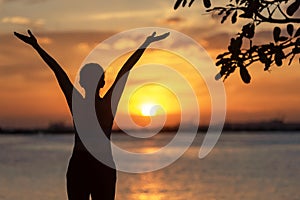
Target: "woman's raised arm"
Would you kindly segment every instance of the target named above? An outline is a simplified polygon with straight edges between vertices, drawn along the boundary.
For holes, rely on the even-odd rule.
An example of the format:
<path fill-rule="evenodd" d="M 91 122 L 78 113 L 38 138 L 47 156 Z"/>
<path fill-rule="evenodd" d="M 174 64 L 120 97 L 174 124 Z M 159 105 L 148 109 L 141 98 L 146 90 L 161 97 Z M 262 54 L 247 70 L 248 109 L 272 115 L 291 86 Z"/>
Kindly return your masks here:
<path fill-rule="evenodd" d="M 112 101 L 115 108 L 112 108 L 113 113 L 115 113 L 117 105 L 124 89 L 129 73 L 129 72 L 138 61 L 143 54 L 146 49 L 151 43 L 162 40 L 169 36 L 170 32 L 157 36 L 156 37 L 156 32 L 153 32 L 151 36 L 148 36 L 144 42 L 129 58 L 122 67 L 117 76 L 113 84 L 106 94 L 105 93 L 104 98 L 109 98 L 111 102 Z M 116 89 L 117 82 L 121 79 L 122 82 L 119 83 L 117 88 Z M 110 99 L 112 98 L 113 91 L 115 93 L 114 95 L 114 99 Z"/>
<path fill-rule="evenodd" d="M 72 97 L 73 89 L 75 89 L 76 90 L 73 85 L 66 73 L 62 68 L 45 50 L 39 45 L 37 40 L 30 30 L 28 30 L 28 32 L 29 36 L 28 36 L 15 32 L 14 33 L 15 36 L 24 42 L 32 46 L 38 53 L 41 57 L 52 70 L 53 71 L 60 86 L 65 96 L 70 109 L 72 111 L 71 107 L 72 105 Z"/>

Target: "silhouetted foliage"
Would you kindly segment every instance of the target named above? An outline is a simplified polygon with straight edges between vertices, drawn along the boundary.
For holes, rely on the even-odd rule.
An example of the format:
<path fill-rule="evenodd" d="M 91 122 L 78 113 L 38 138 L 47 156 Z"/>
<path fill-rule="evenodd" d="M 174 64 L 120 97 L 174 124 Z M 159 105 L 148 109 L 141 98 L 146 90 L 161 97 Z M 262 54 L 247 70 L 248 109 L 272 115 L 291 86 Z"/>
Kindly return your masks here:
<path fill-rule="evenodd" d="M 261 62 L 264 66 L 264 70 L 268 71 L 272 65 L 282 66 L 285 59 L 289 59 L 288 65 L 290 65 L 295 57 L 300 53 L 300 28 L 294 26 L 300 24 L 300 19 L 295 15 L 300 6 L 300 0 L 229 0 L 228 4 L 224 6 L 210 8 L 211 4 L 210 0 L 203 0 L 204 7 L 208 8 L 206 11 L 221 16 L 221 23 L 223 23 L 230 18 L 232 24 L 236 23 L 239 17 L 249 19 L 249 22 L 243 26 L 241 31 L 237 35 L 237 37 L 232 38 L 228 47 L 228 51 L 218 55 L 216 65 L 221 67 L 220 72 L 216 77 L 217 80 L 224 78 L 224 80 L 238 68 L 239 68 L 241 78 L 246 83 L 250 83 L 251 77 L 247 69 L 252 64 L 256 62 Z M 255 30 L 261 23 L 269 23 L 274 24 L 273 33 L 273 41 L 258 45 L 253 45 L 253 39 L 255 36 Z M 177 9 L 180 5 L 185 6 L 187 2 L 186 0 L 177 0 L 174 5 L 174 9 Z M 282 29 L 275 24 L 285 24 L 287 35 L 282 34 Z M 245 49 L 245 44 L 248 39 L 249 46 Z M 190 0 L 189 7 L 193 4 L 195 0 Z"/>

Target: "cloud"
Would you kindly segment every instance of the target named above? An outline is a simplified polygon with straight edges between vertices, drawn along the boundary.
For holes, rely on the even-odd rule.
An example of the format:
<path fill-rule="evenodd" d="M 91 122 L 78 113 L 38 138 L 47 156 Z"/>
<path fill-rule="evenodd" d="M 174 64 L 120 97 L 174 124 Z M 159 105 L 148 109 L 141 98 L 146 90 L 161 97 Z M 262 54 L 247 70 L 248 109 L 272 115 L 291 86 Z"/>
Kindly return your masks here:
<path fill-rule="evenodd" d="M 189 27 L 182 28 L 181 31 L 194 39 L 202 45 L 205 49 L 210 50 L 226 50 L 230 42 L 230 39 L 233 38 L 237 37 L 237 34 L 239 31 L 232 33 L 226 29 L 221 29 L 223 26 L 218 27 L 213 25 L 207 25 L 209 26 Z M 253 40 L 254 44 L 260 44 L 265 43 L 273 40 L 272 37 L 272 31 L 271 27 L 266 29 L 262 29 L 264 30 L 258 29 L 256 32 L 255 37 Z M 248 43 L 245 39 L 245 44 L 248 45 Z M 175 41 L 178 42 L 180 41 Z"/>
<path fill-rule="evenodd" d="M 48 0 L 0 0 L 0 4 L 3 3 L 7 3 L 20 2 L 32 4 L 43 2 Z"/>
<path fill-rule="evenodd" d="M 49 52 L 62 66 L 66 66 L 66 71 L 73 75 L 77 71 L 85 57 L 88 55 L 89 51 L 95 47 L 98 43 L 112 35 L 112 32 L 78 32 L 74 31 L 72 32 L 52 32 L 46 33 L 44 32 L 40 33 L 36 32 L 34 33 L 38 40 L 45 50 Z M 34 79 L 34 76 L 38 76 L 45 77 L 52 73 L 47 71 L 47 67 L 31 47 L 23 43 L 13 36 L 13 34 L 0 35 L 1 42 L 0 49 L 0 77 L 8 79 L 16 75 L 23 77 L 25 79 L 35 80 L 39 81 L 39 78 Z"/>
<path fill-rule="evenodd" d="M 131 40 L 127 38 L 120 38 L 120 39 L 114 42 L 113 47 L 113 48 L 117 50 L 121 50 L 131 48 L 135 49 L 138 44 L 133 40 Z"/>
<path fill-rule="evenodd" d="M 182 17 L 177 17 L 177 16 L 175 17 L 170 17 L 161 21 L 162 24 L 170 25 L 174 25 L 179 24 L 186 21 L 186 19 Z"/>
<path fill-rule="evenodd" d="M 7 23 L 16 24 L 26 25 L 30 24 L 31 20 L 29 18 L 17 16 L 13 16 L 15 17 L 6 17 L 2 18 L 1 22 L 3 23 Z"/>
<path fill-rule="evenodd" d="M 211 26 L 191 27 L 186 27 L 181 29 L 181 32 L 187 35 L 195 40 L 207 50 L 214 50 L 227 49 L 231 37 L 235 37 L 235 35 L 231 35 L 231 34 L 223 30 L 220 31 L 215 29 L 214 26 L 210 25 Z M 181 45 L 181 40 L 177 40 L 173 42 L 173 46 Z"/>
<path fill-rule="evenodd" d="M 5 119 L 9 110 L 15 120 L 20 114 L 20 110 L 26 108 L 31 111 L 34 108 L 44 108 L 55 104 L 55 107 L 45 111 L 44 117 L 29 115 L 26 117 L 20 116 L 17 121 L 18 125 L 27 125 L 26 118 L 30 118 L 33 122 L 39 120 L 48 121 L 52 112 L 59 112 L 63 114 L 53 114 L 53 119 L 68 112 L 68 110 L 61 111 L 60 105 L 65 106 L 65 102 L 54 77 L 51 71 L 33 50 L 28 46 L 13 37 L 13 34 L 2 35 L 0 37 L 1 44 L 0 47 L 0 84 L 2 93 L 0 94 L 2 115 L 0 115 L 0 120 Z M 241 82 L 238 72 L 236 73 L 225 82 L 229 100 L 228 112 L 231 120 L 245 119 L 246 120 L 253 119 L 261 113 L 265 113 L 265 118 L 279 111 L 287 114 L 287 121 L 299 115 L 299 109 L 295 111 L 292 107 L 298 105 L 299 94 L 291 91 L 299 91 L 299 87 L 296 83 L 299 78 L 299 70 L 296 66 L 280 69 L 274 68 L 272 74 L 264 73 L 262 67 L 256 68 L 260 71 L 254 71 L 256 67 L 251 67 L 251 75 L 253 75 L 253 81 L 251 85 L 244 86 Z M 45 50 L 51 54 L 63 67 L 73 80 L 82 62 L 87 55 L 89 50 L 105 39 L 114 34 L 114 32 L 84 32 L 71 31 L 67 32 L 35 32 L 35 34 Z M 196 27 L 185 29 L 185 33 L 187 33 L 198 41 L 201 39 L 206 41 L 209 53 L 218 48 L 218 54 L 228 47 L 229 39 L 235 36 L 224 31 L 211 30 L 211 26 L 203 27 Z M 128 86 L 142 83 L 148 79 L 130 79 Z M 260 38 L 268 38 L 271 32 L 256 32 Z M 172 47 L 178 47 L 182 46 L 182 41 L 172 41 Z M 36 105 L 28 104 L 29 100 L 34 98 L 39 100 L 34 102 Z M 10 123 L 14 119 L 3 121 L 4 125 Z M 267 104 L 269 108 L 268 112 L 263 112 Z M 242 118 L 244 112 L 250 112 L 247 116 Z M 155 77 L 158 74 L 154 74 L 148 74 Z M 114 46 L 107 46 L 104 48 L 111 48 Z M 104 55 L 100 55 L 100 61 Z M 20 99 L 22 99 L 22 105 L 20 105 Z M 251 98 L 256 96 L 260 98 Z"/>
<path fill-rule="evenodd" d="M 29 18 L 21 16 L 13 16 L 9 17 L 5 17 L 1 19 L 1 22 L 7 24 L 24 25 L 34 27 L 42 27 L 45 23 L 46 22 L 42 19 L 33 20 Z"/>
<path fill-rule="evenodd" d="M 152 16 L 153 14 L 157 14 L 162 12 L 158 10 L 147 10 L 145 11 L 131 11 L 115 12 L 111 12 L 99 14 L 95 14 L 89 17 L 92 19 L 97 20 L 105 20 L 116 19 L 133 18 L 139 17 Z"/>
<path fill-rule="evenodd" d="M 42 44 L 49 44 L 53 43 L 53 40 L 51 38 L 47 37 L 39 37 L 39 43 Z"/>
<path fill-rule="evenodd" d="M 0 117 L 1 126 L 7 126 L 11 124 L 14 126 L 34 126 L 34 124 L 42 123 L 46 125 L 49 120 L 65 119 L 67 115 L 68 111 L 63 95 L 58 86 L 55 76 L 34 50 L 30 46 L 23 43 L 16 38 L 12 34 L 0 34 L 0 39 L 1 43 L 0 48 L 0 97 L 1 101 L 0 110 L 1 110 Z M 67 73 L 72 81 L 73 81 L 77 72 L 88 52 L 85 51 L 87 47 L 93 48 L 100 42 L 112 35 L 112 32 L 79 32 L 74 31 L 70 32 L 34 32 L 34 33 L 42 47 L 54 58 L 57 60 Z"/>

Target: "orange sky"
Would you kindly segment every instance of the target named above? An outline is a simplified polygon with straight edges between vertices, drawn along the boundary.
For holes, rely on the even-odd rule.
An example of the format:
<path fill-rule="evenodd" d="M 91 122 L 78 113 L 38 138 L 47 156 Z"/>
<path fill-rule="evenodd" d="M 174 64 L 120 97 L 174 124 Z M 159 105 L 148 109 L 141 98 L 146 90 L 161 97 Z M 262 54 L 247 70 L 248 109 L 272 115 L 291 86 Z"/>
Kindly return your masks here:
<path fill-rule="evenodd" d="M 173 10 L 173 1 L 146 0 L 142 1 L 122 0 L 101 1 L 95 0 L 85 2 L 77 0 L 67 0 L 63 1 L 53 0 L 17 0 L 13 1 L 3 0 L 0 3 L 0 96 L 0 127 L 37 127 L 46 126 L 51 122 L 63 121 L 70 124 L 71 118 L 65 100 L 52 73 L 33 50 L 13 37 L 13 31 L 24 32 L 28 29 L 32 29 L 36 34 L 41 44 L 64 68 L 73 81 L 82 62 L 93 48 L 99 43 L 112 35 L 129 29 L 150 26 L 157 26 L 169 28 L 185 33 L 203 46 L 214 61 L 217 54 L 225 50 L 231 37 L 239 31 L 239 25 L 232 26 L 229 22 L 222 26 L 219 21 L 208 15 L 203 15 L 204 11 L 202 4 L 195 4 L 193 8 Z M 227 99 L 227 120 L 232 122 L 266 120 L 279 117 L 289 121 L 300 121 L 300 83 L 300 71 L 299 64 L 295 62 L 292 66 L 273 67 L 271 72 L 265 72 L 260 64 L 249 67 L 252 78 L 251 84 L 246 85 L 240 80 L 238 72 L 224 81 Z M 128 90 L 148 81 L 156 81 L 164 78 L 176 88 L 180 88 L 180 84 L 172 77 L 165 78 L 163 69 L 159 69 L 159 66 L 152 66 L 154 70 L 139 71 L 139 66 L 156 61 L 185 73 L 196 93 L 199 104 L 202 124 L 208 123 L 210 115 L 210 101 L 208 91 L 202 79 L 187 69 L 186 65 L 166 51 L 147 51 L 137 65 L 136 69 L 130 76 L 127 86 Z M 169 115 L 168 125 L 175 124 L 178 119 L 176 115 L 180 109 L 170 91 L 157 85 L 148 86 L 138 89 L 135 94 L 130 95 L 125 93 L 122 99 L 131 101 L 129 108 L 134 115 L 140 115 L 138 107 L 151 97 L 153 102 L 161 105 Z M 271 37 L 271 30 L 267 25 L 258 29 L 259 41 L 268 41 Z M 188 102 L 189 96 L 187 95 L 183 106 L 186 111 L 193 109 Z M 119 106 L 119 118 L 125 117 L 124 106 Z M 114 73 L 107 73 L 107 83 L 113 80 Z M 139 40 L 131 44 L 133 51 L 143 40 Z M 130 55 L 125 55 L 115 62 L 121 63 Z M 164 98 L 155 97 L 155 93 L 164 94 Z M 192 113 L 187 123 L 194 123 Z M 205 61 L 199 65 L 205 70 Z M 172 41 L 175 46 L 178 41 Z M 146 93 L 150 96 L 142 96 Z M 167 95 L 169 101 L 165 100 Z"/>

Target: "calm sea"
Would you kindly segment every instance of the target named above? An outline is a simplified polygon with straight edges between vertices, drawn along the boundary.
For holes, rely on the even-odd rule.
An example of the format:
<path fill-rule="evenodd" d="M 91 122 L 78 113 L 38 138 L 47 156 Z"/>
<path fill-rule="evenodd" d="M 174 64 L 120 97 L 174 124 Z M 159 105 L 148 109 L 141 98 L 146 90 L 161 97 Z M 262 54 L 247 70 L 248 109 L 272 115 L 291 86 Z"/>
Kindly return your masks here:
<path fill-rule="evenodd" d="M 285 199 L 292 200 L 300 199 L 300 134 L 286 133 L 267 134 L 263 133 L 236 133 L 232 134 L 223 134 L 212 152 L 205 158 L 201 160 L 197 157 L 203 136 L 198 135 L 189 150 L 178 160 L 171 165 L 158 171 L 140 174 L 118 173 L 117 194 L 117 200 L 209 200 L 218 199 L 222 200 L 265 200 L 269 199 L 276 200 L 281 200 Z M 66 200 L 65 174 L 72 147 L 73 135 L 0 135 L 0 200 Z M 114 135 L 113 140 L 117 145 L 142 152 L 146 149 L 158 149 L 159 145 L 168 143 L 173 136 L 164 134 L 153 138 L 139 141 L 133 140 L 123 135 Z M 154 164 L 150 162 L 144 165 Z"/>

